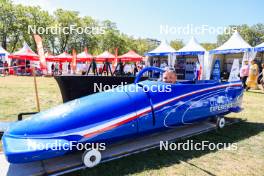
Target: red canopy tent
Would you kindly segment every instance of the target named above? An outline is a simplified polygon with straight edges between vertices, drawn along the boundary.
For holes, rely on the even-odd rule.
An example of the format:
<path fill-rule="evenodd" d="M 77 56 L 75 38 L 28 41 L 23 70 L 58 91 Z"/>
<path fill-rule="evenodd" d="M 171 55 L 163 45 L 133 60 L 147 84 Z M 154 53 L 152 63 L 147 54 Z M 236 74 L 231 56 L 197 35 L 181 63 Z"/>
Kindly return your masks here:
<path fill-rule="evenodd" d="M 118 59 L 121 59 L 122 62 L 135 62 L 142 61 L 143 57 L 136 53 L 135 51 L 131 50 L 130 51 L 125 54 L 124 54 L 120 56 L 118 56 Z"/>
<path fill-rule="evenodd" d="M 28 45 L 27 43 L 24 43 L 23 48 L 22 48 L 18 51 L 14 53 L 9 55 L 8 57 L 12 59 L 26 60 L 35 61 L 39 61 L 39 56 L 34 52 L 32 50 Z"/>
<path fill-rule="evenodd" d="M 76 62 L 91 62 L 93 58 L 93 56 L 86 51 L 88 50 L 83 51 L 83 52 L 78 54 L 77 57 Z"/>
<path fill-rule="evenodd" d="M 45 52 L 45 57 L 47 62 L 53 62 L 53 60 L 56 60 L 56 57 L 53 55 L 47 52 L 46 54 Z"/>
<path fill-rule="evenodd" d="M 110 62 L 114 61 L 115 57 L 116 59 L 116 56 L 107 51 L 106 51 L 102 53 L 101 54 L 96 56 L 96 61 L 98 62 L 102 62 L 106 61 L 107 58 L 108 62 Z"/>
<path fill-rule="evenodd" d="M 46 58 L 46 61 L 49 62 L 72 62 L 72 55 L 69 54 L 65 52 L 62 53 L 62 54 L 55 56 L 49 54 Z"/>

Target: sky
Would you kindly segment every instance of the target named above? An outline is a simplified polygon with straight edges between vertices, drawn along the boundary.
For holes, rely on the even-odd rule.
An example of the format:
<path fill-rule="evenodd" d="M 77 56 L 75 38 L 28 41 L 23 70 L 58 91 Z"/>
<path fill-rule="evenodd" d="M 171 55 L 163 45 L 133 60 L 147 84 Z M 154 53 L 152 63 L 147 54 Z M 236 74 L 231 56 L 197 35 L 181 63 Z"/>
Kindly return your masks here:
<path fill-rule="evenodd" d="M 221 33 L 225 27 L 232 24 L 236 25 L 243 24 L 253 25 L 259 23 L 264 23 L 264 14 L 263 10 L 264 4 L 263 0 L 188 0 L 73 0 L 13 0 L 14 3 L 28 5 L 38 5 L 52 13 L 55 10 L 59 8 L 71 10 L 79 11 L 81 16 L 90 16 L 99 20 L 104 20 L 108 19 L 116 23 L 119 30 L 122 32 L 134 37 L 151 38 L 170 41 L 177 39 L 183 40 L 186 43 L 193 35 L 200 42 L 216 42 L 217 34 Z M 210 28 L 212 32 L 208 32 Z"/>

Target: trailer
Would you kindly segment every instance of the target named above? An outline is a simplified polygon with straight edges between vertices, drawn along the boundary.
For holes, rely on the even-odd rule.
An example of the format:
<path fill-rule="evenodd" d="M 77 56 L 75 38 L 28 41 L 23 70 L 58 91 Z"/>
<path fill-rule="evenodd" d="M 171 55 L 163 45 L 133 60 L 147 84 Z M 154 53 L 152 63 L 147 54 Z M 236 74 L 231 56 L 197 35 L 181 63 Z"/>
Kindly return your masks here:
<path fill-rule="evenodd" d="M 217 123 L 207 120 L 205 121 L 171 129 L 161 133 L 157 133 L 144 136 L 140 137 L 136 140 L 129 140 L 113 144 L 107 147 L 107 149 L 101 152 L 102 159 L 100 163 L 104 163 L 127 156 L 160 147 L 160 141 L 176 142 L 184 139 L 204 133 L 219 129 L 219 125 Z M 75 152 L 59 157 L 46 160 L 39 161 L 21 164 L 11 164 L 7 162 L 3 153 L 0 153 L 0 175 L 16 176 L 35 175 L 35 176 L 42 175 L 61 175 L 88 168 L 82 162 L 83 152 Z M 230 118 L 225 118 L 225 126 L 234 124 L 245 120 L 246 119 Z"/>

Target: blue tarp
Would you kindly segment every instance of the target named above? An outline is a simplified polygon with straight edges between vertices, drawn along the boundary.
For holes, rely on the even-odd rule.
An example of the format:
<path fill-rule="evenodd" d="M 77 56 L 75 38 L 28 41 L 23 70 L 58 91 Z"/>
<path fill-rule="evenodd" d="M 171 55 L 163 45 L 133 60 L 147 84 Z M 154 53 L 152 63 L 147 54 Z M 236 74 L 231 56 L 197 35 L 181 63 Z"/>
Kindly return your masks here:
<path fill-rule="evenodd" d="M 232 35 L 224 44 L 213 50 L 209 51 L 210 54 L 232 54 L 245 52 L 250 51 L 252 51 L 253 48 L 245 41 L 237 31 L 235 31 Z"/>
<path fill-rule="evenodd" d="M 255 50 L 253 51 L 262 52 L 264 51 L 264 47 L 258 47 L 253 49 Z"/>
<path fill-rule="evenodd" d="M 193 55 L 195 56 L 200 55 L 204 55 L 205 51 L 206 51 L 205 48 L 202 47 L 196 39 L 195 37 L 192 37 L 189 41 L 183 48 L 179 49 L 176 53 L 176 55 Z"/>
<path fill-rule="evenodd" d="M 150 56 L 168 56 L 168 55 L 176 53 L 176 50 L 173 48 L 164 40 L 165 41 L 162 41 L 158 47 L 151 51 L 145 54 L 145 55 Z"/>
<path fill-rule="evenodd" d="M 254 47 L 254 51 L 259 52 L 263 52 L 264 50 L 264 42 Z"/>
<path fill-rule="evenodd" d="M 174 54 L 171 52 L 165 52 L 163 53 L 145 53 L 146 56 L 168 56 L 170 54 Z"/>
<path fill-rule="evenodd" d="M 190 51 L 188 52 L 176 52 L 176 55 L 193 55 L 194 56 L 198 55 L 202 55 L 206 52 L 202 51 Z"/>
<path fill-rule="evenodd" d="M 240 49 L 234 49 L 220 50 L 210 50 L 209 53 L 212 54 L 231 54 L 240 53 L 248 51 L 252 51 L 252 48 L 242 48 Z"/>

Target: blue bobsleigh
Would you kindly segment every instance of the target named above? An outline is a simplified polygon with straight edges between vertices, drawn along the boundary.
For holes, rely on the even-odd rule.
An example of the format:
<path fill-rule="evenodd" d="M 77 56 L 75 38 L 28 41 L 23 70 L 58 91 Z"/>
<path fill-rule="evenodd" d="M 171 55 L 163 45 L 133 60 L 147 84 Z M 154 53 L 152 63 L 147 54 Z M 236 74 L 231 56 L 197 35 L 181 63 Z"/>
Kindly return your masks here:
<path fill-rule="evenodd" d="M 158 68 L 150 67 L 142 70 L 136 79 L 134 84 L 127 85 L 80 98 L 39 113 L 32 116 L 22 121 L 17 122 L 8 129 L 4 134 L 2 139 L 4 152 L 7 158 L 10 163 L 22 163 L 51 158 L 63 155 L 69 152 L 71 143 L 112 143 L 141 136 L 150 133 L 161 132 L 166 129 L 172 128 L 215 117 L 224 115 L 233 112 L 239 112 L 241 109 L 243 90 L 241 82 L 222 82 L 210 80 L 179 82 L 175 84 L 170 84 L 157 81 L 146 81 L 138 82 L 145 71 L 164 71 Z M 218 127 L 223 127 L 224 123 L 223 118 Z M 56 144 L 54 150 L 54 145 L 49 147 L 44 147 L 51 143 Z M 63 145 L 64 147 L 58 147 Z"/>

